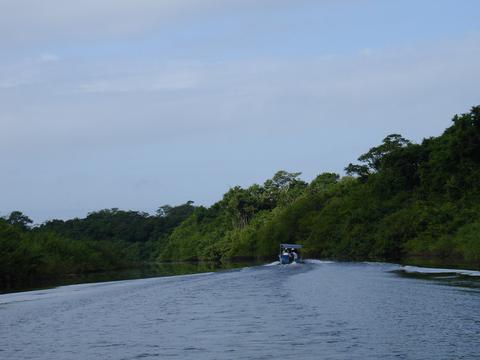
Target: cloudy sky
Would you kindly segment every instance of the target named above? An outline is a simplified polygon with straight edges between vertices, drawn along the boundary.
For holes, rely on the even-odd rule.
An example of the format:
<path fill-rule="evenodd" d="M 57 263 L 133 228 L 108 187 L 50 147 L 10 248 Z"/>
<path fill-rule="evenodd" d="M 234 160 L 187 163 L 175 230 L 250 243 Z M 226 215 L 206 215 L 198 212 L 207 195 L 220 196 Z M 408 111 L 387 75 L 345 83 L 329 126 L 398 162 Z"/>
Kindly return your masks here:
<path fill-rule="evenodd" d="M 0 179 L 0 216 L 19 209 L 38 222 L 53 218 L 84 217 L 89 211 L 115 207 L 152 212 L 162 204 L 178 204 L 191 200 L 207 206 L 216 201 L 230 186 L 262 182 L 278 170 L 301 171 L 306 181 L 324 171 L 338 172 L 389 133 L 400 133 L 414 141 L 441 133 L 449 124 L 452 116 L 480 103 L 480 2 L 476 0 L 425 0 L 421 1 L 343 0 L 0 0 L 0 157 L 2 172 Z"/>

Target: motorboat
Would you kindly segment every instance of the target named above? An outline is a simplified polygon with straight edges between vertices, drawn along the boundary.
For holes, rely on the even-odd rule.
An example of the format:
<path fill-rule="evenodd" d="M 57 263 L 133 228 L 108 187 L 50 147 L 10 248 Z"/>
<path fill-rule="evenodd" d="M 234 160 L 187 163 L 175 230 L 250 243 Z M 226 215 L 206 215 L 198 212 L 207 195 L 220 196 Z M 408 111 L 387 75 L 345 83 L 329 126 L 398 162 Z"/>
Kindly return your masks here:
<path fill-rule="evenodd" d="M 300 250 L 303 246 L 299 244 L 280 244 L 280 248 L 279 259 L 280 264 L 282 264 L 303 263 L 300 253 L 299 249 Z"/>

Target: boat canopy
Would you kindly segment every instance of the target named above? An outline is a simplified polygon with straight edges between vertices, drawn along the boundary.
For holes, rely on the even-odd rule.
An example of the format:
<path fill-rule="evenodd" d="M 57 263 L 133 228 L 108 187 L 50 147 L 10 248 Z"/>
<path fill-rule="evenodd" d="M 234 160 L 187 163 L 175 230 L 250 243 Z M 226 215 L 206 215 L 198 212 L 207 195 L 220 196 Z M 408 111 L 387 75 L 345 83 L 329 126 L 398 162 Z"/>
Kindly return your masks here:
<path fill-rule="evenodd" d="M 302 248 L 303 246 L 299 244 L 281 244 L 279 245 L 283 248 L 298 249 Z"/>

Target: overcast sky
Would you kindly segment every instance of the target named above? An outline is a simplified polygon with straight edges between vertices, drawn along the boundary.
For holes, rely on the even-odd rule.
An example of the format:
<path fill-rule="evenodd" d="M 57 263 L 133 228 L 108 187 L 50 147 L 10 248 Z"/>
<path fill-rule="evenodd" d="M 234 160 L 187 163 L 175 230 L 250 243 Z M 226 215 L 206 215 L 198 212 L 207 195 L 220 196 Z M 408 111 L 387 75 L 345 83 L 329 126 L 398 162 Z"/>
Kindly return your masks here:
<path fill-rule="evenodd" d="M 53 218 L 84 217 L 89 211 L 115 207 L 152 212 L 162 204 L 179 204 L 191 200 L 204 205 L 213 204 L 230 186 L 261 183 L 280 169 L 303 172 L 302 178 L 310 180 L 323 171 L 343 172 L 343 168 L 390 133 L 400 133 L 414 141 L 443 133 L 455 113 L 467 112 L 471 106 L 480 104 L 480 2 L 476 0 L 407 0 L 401 1 L 345 0 L 0 0 L 0 157 L 2 172 L 0 179 L 0 216 L 19 209 L 38 222 Z"/>

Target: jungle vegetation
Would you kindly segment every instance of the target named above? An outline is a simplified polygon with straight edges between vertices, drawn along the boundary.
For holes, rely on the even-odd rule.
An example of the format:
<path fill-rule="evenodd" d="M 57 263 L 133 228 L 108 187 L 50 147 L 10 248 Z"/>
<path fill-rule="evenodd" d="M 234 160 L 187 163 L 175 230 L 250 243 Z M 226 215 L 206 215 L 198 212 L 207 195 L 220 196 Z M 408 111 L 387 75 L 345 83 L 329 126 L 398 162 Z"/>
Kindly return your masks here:
<path fill-rule="evenodd" d="M 299 172 L 278 171 L 272 178 L 246 188 L 238 186 L 229 189 L 218 202 L 209 207 L 194 206 L 192 201 L 176 207 L 163 206 L 153 215 L 141 212 L 112 209 L 91 213 L 85 219 L 53 220 L 32 228 L 30 219 L 18 210 L 0 220 L 0 280 L 25 276 L 92 271 L 127 267 L 142 261 L 172 261 L 250 259 L 273 259 L 281 242 L 304 243 L 306 256 L 352 260 L 380 260 L 399 261 L 410 257 L 461 262 L 480 267 L 480 105 L 467 113 L 455 116 L 450 127 L 439 136 L 427 138 L 417 145 L 397 134 L 387 135 L 383 142 L 360 156 L 357 163 L 347 165 L 344 177 L 334 173 L 322 173 L 309 183 L 302 180 Z"/>

